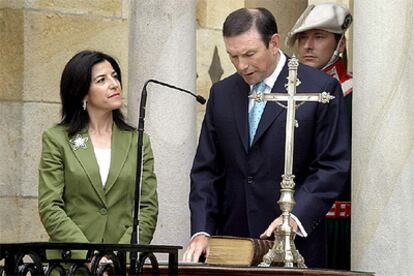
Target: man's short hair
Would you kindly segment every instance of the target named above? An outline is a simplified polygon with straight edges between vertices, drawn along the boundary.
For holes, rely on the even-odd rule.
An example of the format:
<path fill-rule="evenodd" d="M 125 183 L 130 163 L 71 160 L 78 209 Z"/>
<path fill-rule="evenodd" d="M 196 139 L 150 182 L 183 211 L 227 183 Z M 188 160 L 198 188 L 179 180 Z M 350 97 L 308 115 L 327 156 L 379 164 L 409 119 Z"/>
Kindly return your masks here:
<path fill-rule="evenodd" d="M 223 25 L 223 37 L 233 37 L 244 33 L 248 31 L 253 27 L 255 27 L 262 38 L 262 40 L 267 48 L 272 36 L 278 32 L 277 28 L 277 24 L 275 19 L 271 12 L 264 8 L 256 8 L 254 9 L 242 8 L 235 11 L 228 15 Z"/>

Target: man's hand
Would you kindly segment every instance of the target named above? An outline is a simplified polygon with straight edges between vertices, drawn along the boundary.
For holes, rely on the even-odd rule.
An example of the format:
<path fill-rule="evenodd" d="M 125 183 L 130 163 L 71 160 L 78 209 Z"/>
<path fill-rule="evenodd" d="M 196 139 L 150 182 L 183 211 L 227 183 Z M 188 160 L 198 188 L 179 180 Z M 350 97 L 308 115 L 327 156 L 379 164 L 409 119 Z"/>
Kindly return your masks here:
<path fill-rule="evenodd" d="M 199 262 L 199 259 L 202 254 L 206 254 L 207 257 L 209 253 L 209 248 L 208 243 L 210 238 L 206 236 L 201 234 L 193 238 L 188 245 L 185 252 L 184 251 L 183 260 L 185 262 Z"/>
<path fill-rule="evenodd" d="M 105 269 L 109 269 L 113 271 L 113 261 L 105 256 L 103 256 L 100 260 L 99 262 L 97 271 L 99 275 L 106 276 L 110 275 L 109 274 Z M 90 262 L 86 263 L 85 263 L 91 273 L 92 271 L 92 265 L 95 261 L 96 256 L 93 256 L 92 260 Z"/>
<path fill-rule="evenodd" d="M 282 216 L 280 216 L 274 220 L 269 226 L 260 236 L 261 239 L 265 239 L 269 238 L 277 227 L 282 224 L 283 220 L 282 221 Z M 289 223 L 295 233 L 297 232 L 298 228 L 298 226 L 295 220 L 291 218 L 290 219 L 290 223 Z"/>

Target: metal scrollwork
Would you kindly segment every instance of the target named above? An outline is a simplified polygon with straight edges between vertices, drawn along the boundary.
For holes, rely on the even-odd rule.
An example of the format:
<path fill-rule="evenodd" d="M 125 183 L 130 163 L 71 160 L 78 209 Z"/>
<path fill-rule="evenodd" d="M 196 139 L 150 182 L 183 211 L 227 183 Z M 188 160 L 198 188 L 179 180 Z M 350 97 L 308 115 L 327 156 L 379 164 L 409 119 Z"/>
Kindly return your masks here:
<path fill-rule="evenodd" d="M 331 94 L 327 92 L 323 92 L 322 91 L 321 96 L 320 102 L 324 104 L 331 102 L 329 101 L 331 100 L 335 98 L 336 97 L 329 95 Z"/>
<path fill-rule="evenodd" d="M 294 181 L 295 175 L 284 175 L 283 173 L 282 177 L 281 188 L 286 189 L 294 189 L 295 187 L 295 183 Z"/>
<path fill-rule="evenodd" d="M 56 271 L 61 276 L 62 276 L 66 275 L 66 271 L 64 267 L 58 262 L 51 262 L 47 268 L 45 274 L 47 276 L 52 275 L 52 272 Z"/>
<path fill-rule="evenodd" d="M 154 253 L 169 254 L 168 275 L 178 275 L 178 250 L 180 246 L 133 245 L 123 244 L 62 243 L 43 243 L 18 243 L 0 244 L 0 265 L 0 276 L 13 275 L 59 275 L 63 276 L 80 275 L 134 275 L 130 272 L 135 271 L 138 275 L 142 274 L 145 261 L 149 260 L 152 270 L 152 275 L 159 275 L 160 271 L 157 259 Z M 126 258 L 127 254 L 138 253 L 140 257 L 135 270 L 130 270 Z M 46 252 L 50 250 L 61 251 L 58 258 L 48 259 Z M 80 250 L 88 253 L 82 258 L 72 253 Z"/>
<path fill-rule="evenodd" d="M 254 93 L 253 96 L 254 96 L 254 100 L 257 102 L 262 102 L 264 101 L 264 97 L 263 95 L 265 94 L 261 93 Z"/>
<path fill-rule="evenodd" d="M 138 262 L 137 263 L 137 271 L 141 272 L 142 273 L 143 271 L 143 267 L 147 259 L 149 260 L 152 267 L 152 274 L 155 275 L 159 275 L 159 265 L 157 260 L 153 253 L 145 253 L 141 254 Z"/>
<path fill-rule="evenodd" d="M 82 275 L 96 275 L 98 274 L 94 274 L 90 271 L 89 270 L 85 263 L 74 263 L 72 264 L 71 264 L 68 270 L 67 275 L 68 276 L 74 276 L 78 273 L 82 273 Z"/>

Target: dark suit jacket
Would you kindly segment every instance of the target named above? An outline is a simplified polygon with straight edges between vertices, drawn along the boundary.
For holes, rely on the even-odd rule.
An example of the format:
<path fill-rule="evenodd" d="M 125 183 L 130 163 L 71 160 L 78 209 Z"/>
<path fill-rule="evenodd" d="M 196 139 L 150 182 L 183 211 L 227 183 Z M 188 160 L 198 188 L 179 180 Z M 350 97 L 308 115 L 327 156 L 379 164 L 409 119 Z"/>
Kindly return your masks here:
<path fill-rule="evenodd" d="M 284 168 L 286 110 L 273 101 L 267 103 L 251 148 L 248 143 L 248 95 L 251 89 L 238 74 L 234 74 L 212 86 L 191 175 L 190 207 L 191 211 L 191 234 L 202 231 L 213 234 L 241 236 L 257 238 L 281 212 L 277 203 L 280 196 L 280 183 Z M 295 129 L 295 142 L 293 172 L 295 176 L 296 190 L 295 195 L 296 205 L 293 210 L 309 235 L 306 239 L 297 238 L 296 244 L 305 258 L 306 263 L 311 266 L 324 266 L 324 236 L 320 222 L 343 189 L 350 167 L 350 148 L 347 117 L 340 84 L 336 80 L 324 73 L 301 64 L 298 69 L 298 77 L 302 83 L 297 88 L 297 92 L 329 92 L 337 98 L 327 104 L 308 102 L 297 109 L 296 118 L 300 127 Z M 274 92 L 286 92 L 288 71 L 287 61 L 272 90 Z"/>
<path fill-rule="evenodd" d="M 43 224 L 52 241 L 70 242 L 129 243 L 132 231 L 132 215 L 135 187 L 137 151 L 137 132 L 120 130 L 114 123 L 112 134 L 111 165 L 105 188 L 103 188 L 91 140 L 86 129 L 81 132 L 82 137 L 87 137 L 86 148 L 72 149 L 65 126 L 52 127 L 43 133 L 42 144 L 42 154 L 39 169 L 39 193 L 38 204 L 40 217 Z M 148 136 L 144 135 L 143 176 L 141 195 L 139 241 L 143 244 L 149 244 L 152 239 L 157 220 L 158 206 L 153 156 Z"/>

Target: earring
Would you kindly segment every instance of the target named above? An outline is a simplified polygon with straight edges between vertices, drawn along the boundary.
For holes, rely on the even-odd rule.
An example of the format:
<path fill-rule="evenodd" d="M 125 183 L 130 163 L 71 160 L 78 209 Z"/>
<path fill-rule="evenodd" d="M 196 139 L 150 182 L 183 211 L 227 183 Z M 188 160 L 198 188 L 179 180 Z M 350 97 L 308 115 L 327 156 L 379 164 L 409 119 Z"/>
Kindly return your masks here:
<path fill-rule="evenodd" d="M 87 111 L 86 110 L 87 106 L 87 101 L 85 100 L 83 100 L 83 105 L 82 103 L 83 110 Z"/>

